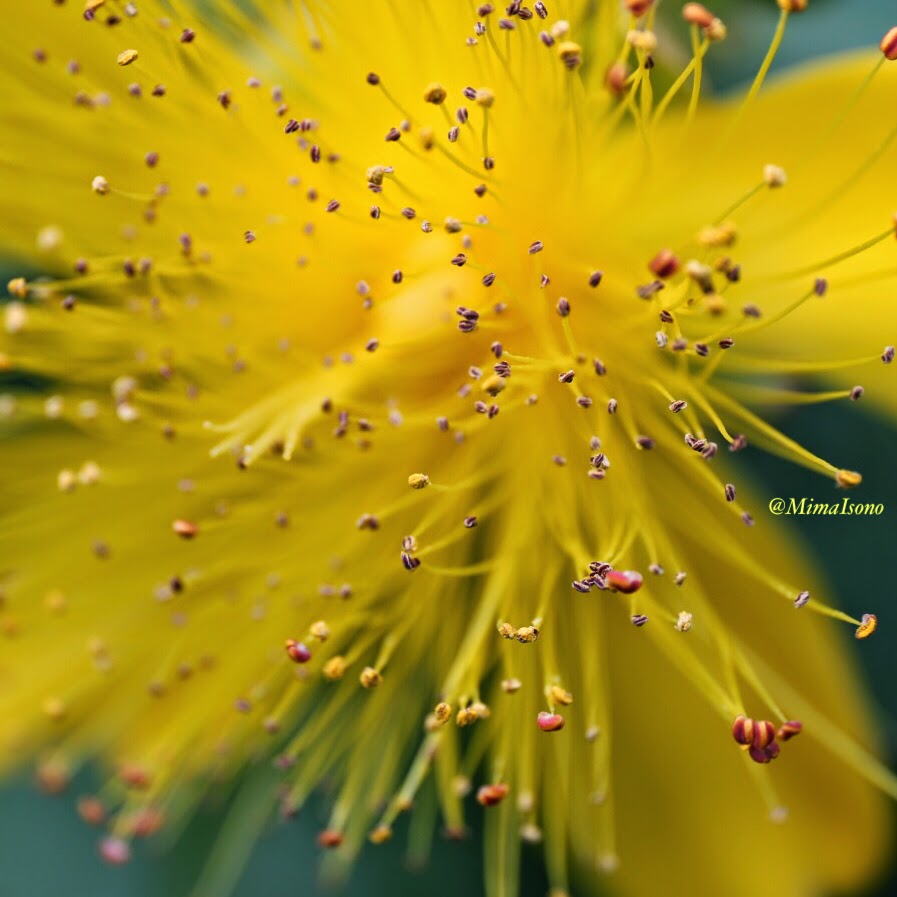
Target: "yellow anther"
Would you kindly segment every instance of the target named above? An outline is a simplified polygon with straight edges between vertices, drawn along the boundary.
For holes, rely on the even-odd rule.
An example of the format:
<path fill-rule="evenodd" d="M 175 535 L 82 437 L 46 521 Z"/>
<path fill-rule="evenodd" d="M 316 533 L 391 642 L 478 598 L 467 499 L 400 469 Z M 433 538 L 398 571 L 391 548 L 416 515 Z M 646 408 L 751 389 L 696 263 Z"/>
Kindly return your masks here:
<path fill-rule="evenodd" d="M 377 845 L 382 844 L 388 841 L 392 838 L 392 829 L 385 825 L 379 825 L 372 830 L 369 835 L 368 838 L 370 842 Z"/>
<path fill-rule="evenodd" d="M 460 220 L 450 216 L 445 218 L 444 225 L 445 230 L 449 233 L 457 233 L 461 231 L 463 226 Z"/>
<path fill-rule="evenodd" d="M 435 137 L 435 133 L 433 129 L 429 127 L 422 127 L 419 132 L 419 138 L 421 146 L 425 150 L 430 150 L 434 143 Z"/>
<path fill-rule="evenodd" d="M 105 177 L 98 175 L 93 178 L 91 185 L 93 190 L 99 195 L 106 195 L 109 191 L 109 184 Z"/>
<path fill-rule="evenodd" d="M 57 486 L 60 492 L 67 493 L 74 491 L 78 481 L 75 473 L 69 469 L 63 469 L 58 472 L 57 477 Z"/>
<path fill-rule="evenodd" d="M 372 667 L 365 667 L 359 675 L 359 681 L 362 686 L 367 689 L 373 689 L 380 685 L 382 681 L 382 675 L 379 671 Z"/>
<path fill-rule="evenodd" d="M 713 225 L 706 227 L 699 232 L 697 239 L 700 245 L 713 248 L 726 247 L 733 245 L 737 237 L 737 228 L 734 222 L 730 221 L 726 221 L 718 225 Z"/>
<path fill-rule="evenodd" d="M 559 20 L 551 26 L 550 31 L 551 36 L 557 40 L 561 40 L 569 34 L 570 28 L 569 22 L 565 20 Z"/>
<path fill-rule="evenodd" d="M 379 165 L 368 167 L 366 174 L 368 183 L 378 186 L 382 185 L 384 177 L 387 172 L 386 167 Z"/>
<path fill-rule="evenodd" d="M 117 59 L 118 66 L 127 66 L 137 60 L 138 56 L 138 51 L 131 49 L 127 49 L 118 54 Z"/>
<path fill-rule="evenodd" d="M 504 691 L 509 694 L 513 694 L 522 687 L 522 683 L 518 678 L 512 677 L 502 680 L 501 686 Z"/>
<path fill-rule="evenodd" d="M 441 702 L 436 705 L 433 714 L 438 723 L 443 724 L 447 722 L 451 718 L 452 712 L 452 707 L 446 702 Z"/>
<path fill-rule="evenodd" d="M 704 36 L 711 42 L 719 42 L 723 40 L 727 37 L 727 28 L 720 18 L 714 18 L 708 26 L 703 29 Z"/>
<path fill-rule="evenodd" d="M 856 639 L 864 639 L 875 633 L 877 626 L 877 616 L 873 614 L 864 614 L 861 619 L 861 623 L 855 632 Z"/>
<path fill-rule="evenodd" d="M 779 8 L 790 13 L 797 13 L 805 11 L 807 9 L 809 0 L 777 0 Z"/>
<path fill-rule="evenodd" d="M 475 701 L 467 708 L 474 713 L 478 719 L 488 719 L 491 715 L 491 710 L 486 704 L 480 701 Z"/>
<path fill-rule="evenodd" d="M 582 61 L 582 49 L 580 45 L 571 41 L 564 41 L 558 45 L 557 51 L 560 59 L 567 68 L 572 70 L 579 67 Z"/>
<path fill-rule="evenodd" d="M 505 388 L 506 384 L 505 379 L 501 377 L 497 374 L 493 374 L 482 381 L 481 389 L 493 397 L 499 395 Z"/>
<path fill-rule="evenodd" d="M 718 316 L 724 314 L 727 308 L 727 304 L 724 298 L 717 293 L 715 292 L 704 295 L 704 306 L 707 312 L 714 316 Z"/>
<path fill-rule="evenodd" d="M 329 626 L 322 619 L 311 624 L 309 631 L 314 638 L 323 643 L 329 638 L 330 634 Z"/>
<path fill-rule="evenodd" d="M 457 712 L 455 720 L 457 725 L 460 727 L 465 727 L 473 724 L 479 718 L 472 706 L 467 708 L 462 708 Z"/>
<path fill-rule="evenodd" d="M 657 46 L 657 39 L 654 32 L 645 30 L 630 30 L 627 35 L 627 41 L 634 49 L 644 51 L 650 54 L 656 50 Z"/>
<path fill-rule="evenodd" d="M 686 611 L 681 611 L 678 615 L 677 621 L 674 627 L 680 632 L 687 632 L 692 628 L 693 620 L 693 615 Z"/>
<path fill-rule="evenodd" d="M 427 487 L 430 482 L 428 475 L 421 473 L 416 473 L 408 476 L 408 485 L 413 489 L 419 490 Z"/>
<path fill-rule="evenodd" d="M 862 477 L 860 473 L 843 469 L 836 472 L 835 479 L 837 484 L 843 488 L 853 488 L 859 485 L 862 481 Z"/>
<path fill-rule="evenodd" d="M 99 8 L 105 4 L 105 0 L 86 0 L 85 7 L 85 12 L 95 12 Z"/>
<path fill-rule="evenodd" d="M 517 629 L 509 623 L 505 622 L 500 622 L 497 627 L 499 633 L 503 638 L 510 639 L 515 638 Z"/>
<path fill-rule="evenodd" d="M 526 644 L 534 642 L 539 637 L 539 629 L 535 626 L 531 625 L 517 629 L 514 637 L 520 642 Z"/>
<path fill-rule="evenodd" d="M 345 674 L 347 667 L 346 659 L 341 655 L 335 655 L 324 663 L 322 669 L 322 673 L 325 678 L 331 681 L 336 681 L 342 679 Z"/>
<path fill-rule="evenodd" d="M 557 685 L 552 685 L 549 690 L 550 697 L 553 702 L 561 705 L 568 706 L 573 703 L 573 695 L 568 691 Z"/>
<path fill-rule="evenodd" d="M 763 177 L 764 181 L 768 187 L 773 188 L 784 186 L 787 181 L 787 176 L 785 171 L 782 167 L 772 164 L 767 164 L 763 170 Z"/>
<path fill-rule="evenodd" d="M 12 279 L 8 282 L 7 287 L 9 294 L 18 298 L 24 298 L 27 294 L 27 283 L 25 277 L 17 277 Z"/>
<path fill-rule="evenodd" d="M 82 466 L 77 475 L 78 482 L 84 485 L 94 485 L 100 481 L 102 474 L 101 468 L 94 461 L 87 461 Z"/>
<path fill-rule="evenodd" d="M 484 108 L 491 108 L 494 102 L 495 98 L 494 92 L 489 88 L 481 88 L 476 91 L 476 96 L 475 100 L 477 104 Z"/>
<path fill-rule="evenodd" d="M 438 105 L 442 104 L 445 100 L 447 95 L 446 89 L 441 84 L 433 82 L 427 87 L 424 94 L 424 98 L 426 102 Z"/>

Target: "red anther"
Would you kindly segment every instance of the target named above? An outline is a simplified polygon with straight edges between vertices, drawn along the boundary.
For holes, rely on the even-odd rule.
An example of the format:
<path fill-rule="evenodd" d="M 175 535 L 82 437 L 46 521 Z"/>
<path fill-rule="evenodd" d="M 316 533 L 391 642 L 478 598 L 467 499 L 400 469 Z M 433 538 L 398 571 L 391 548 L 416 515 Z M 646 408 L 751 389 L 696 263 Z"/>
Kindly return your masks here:
<path fill-rule="evenodd" d="M 343 842 L 343 833 L 339 831 L 331 829 L 325 829 L 318 834 L 317 839 L 317 846 L 328 849 L 334 849 L 340 846 Z"/>
<path fill-rule="evenodd" d="M 641 17 L 650 9 L 654 2 L 654 0 L 625 0 L 625 5 L 628 11 L 637 17 Z"/>
<path fill-rule="evenodd" d="M 888 31 L 881 40 L 880 48 L 886 59 L 892 61 L 897 60 L 897 25 Z"/>
<path fill-rule="evenodd" d="M 780 750 L 779 745 L 775 742 L 771 742 L 767 747 L 763 748 L 753 746 L 749 748 L 749 754 L 752 760 L 758 763 L 766 764 L 777 757 Z"/>
<path fill-rule="evenodd" d="M 689 24 L 697 25 L 702 28 L 707 28 L 711 26 L 716 16 L 700 3 L 690 2 L 685 4 L 682 10 L 683 19 Z"/>
<path fill-rule="evenodd" d="M 802 729 L 802 722 L 795 720 L 790 720 L 783 723 L 778 730 L 777 737 L 782 741 L 787 741 L 801 733 Z"/>
<path fill-rule="evenodd" d="M 666 279 L 673 276 L 680 269 L 680 261 L 674 252 L 668 248 L 664 248 L 659 251 L 649 263 L 648 267 L 656 276 L 662 279 Z"/>
<path fill-rule="evenodd" d="M 151 776 L 144 768 L 134 765 L 123 765 L 118 772 L 119 779 L 128 787 L 140 790 L 143 790 L 150 786 Z"/>
<path fill-rule="evenodd" d="M 79 815 L 84 822 L 93 826 L 99 826 L 105 821 L 106 815 L 105 808 L 99 798 L 92 796 L 82 796 L 77 803 L 77 808 Z"/>
<path fill-rule="evenodd" d="M 748 746 L 752 744 L 754 736 L 755 724 L 754 720 L 743 715 L 738 715 L 733 722 L 732 731 L 733 737 L 737 743 L 743 746 Z"/>
<path fill-rule="evenodd" d="M 305 644 L 292 639 L 287 639 L 285 643 L 286 651 L 291 660 L 298 664 L 303 664 L 308 662 L 312 656 L 311 652 Z"/>
<path fill-rule="evenodd" d="M 135 837 L 142 838 L 150 837 L 163 827 L 165 820 L 163 811 L 154 807 L 141 807 L 127 817 L 127 831 Z"/>
<path fill-rule="evenodd" d="M 776 730 L 774 724 L 767 720 L 759 720 L 755 721 L 752 746 L 762 749 L 765 749 L 774 742 L 776 735 Z"/>
<path fill-rule="evenodd" d="M 629 75 L 628 68 L 624 62 L 620 61 L 612 64 L 607 70 L 605 77 L 605 84 L 609 91 L 618 95 L 624 93 L 626 86 L 626 81 Z"/>
<path fill-rule="evenodd" d="M 483 807 L 490 807 L 499 804 L 508 794 L 510 790 L 509 786 L 504 783 L 497 783 L 482 786 L 478 789 L 476 799 Z"/>
<path fill-rule="evenodd" d="M 643 581 L 641 574 L 635 571 L 624 571 L 612 570 L 607 573 L 605 577 L 605 581 L 608 587 L 625 594 L 632 594 L 636 592 L 641 588 Z"/>
<path fill-rule="evenodd" d="M 565 724 L 565 718 L 560 714 L 541 711 L 537 717 L 537 724 L 540 729 L 545 732 L 553 732 L 561 730 Z"/>
<path fill-rule="evenodd" d="M 175 519 L 172 524 L 173 531 L 179 536 L 184 539 L 192 539 L 198 534 L 199 528 L 195 523 L 184 519 Z"/>
<path fill-rule="evenodd" d="M 108 837 L 101 840 L 99 846 L 99 851 L 102 859 L 111 865 L 122 865 L 126 863 L 130 860 L 130 846 L 127 841 L 116 837 Z"/>

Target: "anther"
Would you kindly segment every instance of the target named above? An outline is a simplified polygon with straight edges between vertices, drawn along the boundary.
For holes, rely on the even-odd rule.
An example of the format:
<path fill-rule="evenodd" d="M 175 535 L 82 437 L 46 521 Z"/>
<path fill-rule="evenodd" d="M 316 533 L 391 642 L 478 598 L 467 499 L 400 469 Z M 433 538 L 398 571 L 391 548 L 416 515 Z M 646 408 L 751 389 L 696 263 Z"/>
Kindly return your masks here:
<path fill-rule="evenodd" d="M 340 202 L 334 199 L 328 202 L 325 208 L 325 212 L 331 213 L 337 211 L 340 207 Z"/>
<path fill-rule="evenodd" d="M 755 522 L 754 518 L 749 512 L 744 511 L 741 516 L 742 523 L 747 526 L 753 526 Z"/>
<path fill-rule="evenodd" d="M 391 127 L 385 136 L 385 141 L 390 142 L 395 142 L 400 140 L 401 136 L 401 132 L 396 127 Z"/>
<path fill-rule="evenodd" d="M 850 400 L 856 401 L 860 399 L 864 394 L 864 390 L 862 386 L 856 386 L 851 389 L 850 395 Z"/>
<path fill-rule="evenodd" d="M 568 384 L 574 381 L 575 375 L 575 371 L 569 370 L 558 375 L 558 381 L 561 383 Z"/>
<path fill-rule="evenodd" d="M 687 407 L 687 402 L 684 400 L 674 400 L 669 406 L 669 410 L 674 413 L 678 413 Z"/>
<path fill-rule="evenodd" d="M 181 43 L 192 43 L 195 39 L 195 30 L 188 28 L 184 28 L 179 38 Z"/>
<path fill-rule="evenodd" d="M 326 829 L 319 833 L 316 840 L 319 847 L 326 849 L 334 849 L 339 847 L 343 842 L 344 837 L 342 833 L 336 830 L 330 829 Z"/>
<path fill-rule="evenodd" d="M 91 184 L 93 191 L 99 195 L 106 195 L 109 191 L 109 184 L 105 177 L 99 175 L 94 177 Z"/>
<path fill-rule="evenodd" d="M 451 264 L 458 267 L 462 267 L 466 264 L 467 258 L 464 253 L 459 253 L 451 259 Z"/>
<path fill-rule="evenodd" d="M 530 244 L 528 250 L 529 254 L 535 254 L 541 251 L 544 247 L 543 241 L 537 240 Z"/>
<path fill-rule="evenodd" d="M 736 494 L 736 489 L 734 485 L 730 483 L 725 484 L 725 495 L 726 501 L 731 502 L 735 500 Z"/>
<path fill-rule="evenodd" d="M 375 73 L 369 72 L 366 77 L 367 83 L 372 86 L 380 85 L 380 80 L 379 76 Z"/>
<path fill-rule="evenodd" d="M 858 472 L 841 469 L 836 473 L 835 478 L 837 485 L 843 488 L 853 488 L 859 485 L 862 481 L 862 476 Z"/>
<path fill-rule="evenodd" d="M 777 732 L 777 737 L 782 741 L 787 741 L 801 733 L 803 728 L 802 722 L 795 720 L 788 720 L 781 724 Z"/>
<path fill-rule="evenodd" d="M 564 41 L 558 45 L 557 52 L 561 61 L 567 69 L 572 71 L 579 67 L 582 61 L 582 49 L 579 44 L 571 41 Z"/>
<path fill-rule="evenodd" d="M 858 639 L 864 639 L 875 633 L 877 626 L 877 617 L 875 614 L 862 614 L 860 626 L 855 630 L 855 637 Z"/>
<path fill-rule="evenodd" d="M 570 302 L 564 297 L 560 297 L 555 308 L 561 317 L 565 317 L 569 316 L 571 309 Z"/>
<path fill-rule="evenodd" d="M 382 675 L 378 670 L 368 666 L 363 669 L 359 676 L 359 681 L 362 686 L 367 689 L 373 689 L 380 685 L 382 681 Z"/>
<path fill-rule="evenodd" d="M 618 406 L 618 401 L 614 398 L 610 398 L 607 404 L 607 410 L 609 414 L 615 414 L 617 410 Z"/>
<path fill-rule="evenodd" d="M 301 664 L 307 663 L 312 657 L 311 652 L 306 645 L 293 639 L 287 639 L 285 643 L 286 653 L 294 663 Z"/>
<path fill-rule="evenodd" d="M 636 287 L 636 293 L 638 297 L 644 300 L 648 300 L 664 288 L 664 283 L 660 280 L 656 280 L 649 284 L 640 285 Z"/>
<path fill-rule="evenodd" d="M 637 447 L 643 450 L 652 450 L 655 446 L 655 441 L 650 437 L 642 435 L 638 435 L 635 440 L 635 443 Z"/>
<path fill-rule="evenodd" d="M 325 678 L 330 681 L 336 681 L 342 679 L 345 674 L 347 666 L 345 658 L 340 655 L 337 655 L 327 660 L 322 667 L 322 673 Z"/>
<path fill-rule="evenodd" d="M 431 83 L 426 89 L 424 93 L 424 98 L 425 102 L 437 105 L 442 104 L 446 98 L 447 93 L 444 87 L 437 83 Z"/>
<path fill-rule="evenodd" d="M 766 185 L 771 188 L 776 188 L 784 186 L 787 181 L 787 176 L 785 171 L 782 167 L 772 164 L 766 164 L 763 170 L 763 179 Z"/>
<path fill-rule="evenodd" d="M 478 789 L 476 797 L 478 803 L 484 807 L 491 807 L 496 805 L 506 798 L 510 790 L 509 786 L 504 783 L 497 783 L 482 786 Z"/>
<path fill-rule="evenodd" d="M 701 28 L 705 29 L 711 26 L 715 17 L 706 7 L 699 3 L 694 2 L 690 2 L 685 4 L 682 10 L 682 15 L 686 23 L 696 25 Z"/>
<path fill-rule="evenodd" d="M 542 0 L 538 0 L 534 5 L 534 10 L 536 14 L 539 18 L 543 20 L 547 18 L 548 12 L 545 4 Z"/>
<path fill-rule="evenodd" d="M 805 606 L 809 602 L 810 598 L 810 591 L 801 591 L 794 600 L 794 604 L 795 608 L 799 609 Z"/>
<path fill-rule="evenodd" d="M 643 585 L 643 578 L 641 574 L 635 571 L 630 571 L 609 570 L 604 577 L 607 586 L 616 591 L 626 594 L 632 594 L 638 591 Z"/>
<path fill-rule="evenodd" d="M 799 13 L 804 11 L 807 9 L 809 0 L 777 0 L 779 8 L 790 13 Z"/>
<path fill-rule="evenodd" d="M 732 726 L 732 732 L 734 740 L 740 745 L 746 747 L 751 745 L 754 739 L 755 721 L 743 715 L 738 715 L 735 719 Z"/>
<path fill-rule="evenodd" d="M 632 624 L 638 627 L 645 625 L 648 621 L 648 617 L 643 614 L 634 614 L 631 618 Z"/>
<path fill-rule="evenodd" d="M 675 625 L 676 630 L 680 632 L 686 632 L 691 629 L 693 622 L 693 615 L 686 611 L 681 611 L 678 615 Z"/>
<path fill-rule="evenodd" d="M 559 731 L 565 726 L 565 718 L 560 714 L 543 711 L 538 713 L 537 720 L 537 724 L 540 729 L 545 732 L 554 732 Z"/>
<path fill-rule="evenodd" d="M 828 287 L 828 283 L 826 279 L 821 277 L 814 280 L 814 292 L 818 297 L 822 297 L 826 294 Z"/>
<path fill-rule="evenodd" d="M 895 346 L 886 346 L 882 352 L 881 359 L 884 364 L 890 364 L 893 362 L 895 355 Z"/>
<path fill-rule="evenodd" d="M 880 49 L 887 60 L 892 61 L 897 60 L 897 25 L 888 31 L 883 37 L 880 43 Z"/>
<path fill-rule="evenodd" d="M 129 862 L 131 854 L 130 847 L 127 841 L 121 838 L 109 836 L 102 839 L 99 845 L 99 852 L 102 859 L 110 865 L 123 865 Z"/>
<path fill-rule="evenodd" d="M 172 524 L 173 531 L 179 536 L 184 539 L 192 539 L 198 534 L 199 528 L 195 523 L 184 519 L 175 519 Z"/>
<path fill-rule="evenodd" d="M 709 347 L 705 343 L 697 342 L 694 345 L 694 347 L 696 354 L 702 357 L 706 357 L 709 353 Z"/>
<path fill-rule="evenodd" d="M 468 516 L 464 518 L 463 523 L 466 528 L 472 528 L 477 525 L 478 521 L 476 516 Z"/>
<path fill-rule="evenodd" d="M 138 51 L 133 49 L 127 49 L 118 54 L 117 59 L 117 64 L 120 66 L 126 66 L 131 64 L 138 59 Z"/>

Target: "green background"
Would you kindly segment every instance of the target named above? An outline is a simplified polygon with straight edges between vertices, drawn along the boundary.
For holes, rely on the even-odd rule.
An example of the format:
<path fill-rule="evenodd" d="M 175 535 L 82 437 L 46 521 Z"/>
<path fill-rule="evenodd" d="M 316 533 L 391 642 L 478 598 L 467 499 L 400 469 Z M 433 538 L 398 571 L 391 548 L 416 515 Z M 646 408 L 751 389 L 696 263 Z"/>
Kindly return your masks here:
<path fill-rule="evenodd" d="M 849 459 L 864 475 L 864 483 L 852 498 L 884 503 L 886 513 L 876 518 L 792 518 L 834 588 L 837 604 L 856 616 L 874 607 L 882 622 L 882 631 L 856 651 L 878 708 L 890 767 L 897 768 L 897 693 L 893 687 L 897 631 L 887 618 L 894 587 L 887 577 L 897 541 L 897 477 L 894 473 L 896 431 L 890 423 L 873 417 L 863 403 L 803 408 L 783 415 L 778 422 L 793 437 L 810 448 L 824 446 L 827 457 Z M 93 783 L 86 773 L 66 797 L 50 798 L 39 795 L 27 776 L 0 788 L 0 897 L 187 897 L 226 818 L 227 804 L 201 811 L 177 843 L 162 852 L 150 845 L 138 845 L 136 858 L 125 868 L 109 868 L 96 858 L 96 833 L 77 819 L 71 795 L 90 792 Z M 364 853 L 344 893 L 356 897 L 386 894 L 475 895 L 482 893 L 482 862 L 477 819 L 469 839 L 459 844 L 437 840 L 427 866 L 409 871 L 401 824 L 392 843 Z M 311 897 L 322 892 L 316 882 L 318 852 L 313 843 L 326 818 L 323 807 L 311 806 L 294 822 L 270 826 L 254 850 L 234 897 Z M 812 14 L 804 15 L 787 34 L 773 71 L 810 58 L 849 48 L 874 45 L 897 20 L 897 0 L 811 0 Z M 707 59 L 711 84 L 719 91 L 736 88 L 752 78 L 779 13 L 773 0 L 718 0 L 708 4 L 729 26 L 729 38 Z M 778 459 L 749 452 L 743 456 L 764 496 L 822 496 L 819 477 Z M 535 850 L 525 857 L 525 897 L 544 895 L 548 887 Z M 893 897 L 897 892 L 897 870 L 868 897 Z M 667 0 L 663 14 L 675 34 L 680 3 Z"/>

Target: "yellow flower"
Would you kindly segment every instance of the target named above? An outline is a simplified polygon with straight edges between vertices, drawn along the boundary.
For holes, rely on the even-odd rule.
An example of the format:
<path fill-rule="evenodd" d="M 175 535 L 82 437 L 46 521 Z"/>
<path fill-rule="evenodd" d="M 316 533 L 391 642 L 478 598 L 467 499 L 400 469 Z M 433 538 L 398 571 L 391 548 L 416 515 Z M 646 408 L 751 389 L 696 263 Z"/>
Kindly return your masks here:
<path fill-rule="evenodd" d="M 23 272 L 10 281 L 1 348 L 4 481 L 1 742 L 4 759 L 39 754 L 42 786 L 61 791 L 74 767 L 97 756 L 109 765 L 109 786 L 79 806 L 85 821 L 108 826 L 100 850 L 109 863 L 127 861 L 130 841 L 186 816 L 203 791 L 252 763 L 276 761 L 284 776 L 283 812 L 294 813 L 324 779 L 336 785 L 331 817 L 318 842 L 343 867 L 366 842 L 386 842 L 400 812 L 427 830 L 414 799 L 425 791 L 451 838 L 460 836 L 476 799 L 485 809 L 489 893 L 516 893 L 521 842 L 541 842 L 553 894 L 567 893 L 571 876 L 602 875 L 621 894 L 753 895 L 759 868 L 783 895 L 857 886 L 872 873 L 889 843 L 885 795 L 897 796 L 895 777 L 878 763 L 862 692 L 831 619 L 870 635 L 876 621 L 835 611 L 794 547 L 739 479 L 741 448 L 767 449 L 821 473 L 835 497 L 861 481 L 853 458 L 826 459 L 794 443 L 762 418 L 763 404 L 853 399 L 859 371 L 872 401 L 890 402 L 887 287 L 894 274 L 890 158 L 894 72 L 864 57 L 760 91 L 789 16 L 807 3 L 785 3 L 769 55 L 748 94 L 730 106 L 700 102 L 703 56 L 727 31 L 711 10 L 685 5 L 695 55 L 666 94 L 652 92 L 653 62 L 666 54 L 649 0 L 573 2 L 502 9 L 453 2 L 279 3 L 253 15 L 239 4 L 89 2 L 86 7 L 17 4 L 5 14 L 1 243 Z M 831 381 L 824 392 L 785 388 L 800 373 Z"/>

